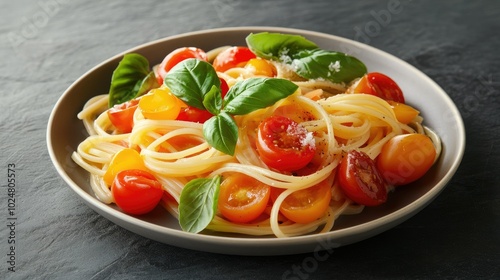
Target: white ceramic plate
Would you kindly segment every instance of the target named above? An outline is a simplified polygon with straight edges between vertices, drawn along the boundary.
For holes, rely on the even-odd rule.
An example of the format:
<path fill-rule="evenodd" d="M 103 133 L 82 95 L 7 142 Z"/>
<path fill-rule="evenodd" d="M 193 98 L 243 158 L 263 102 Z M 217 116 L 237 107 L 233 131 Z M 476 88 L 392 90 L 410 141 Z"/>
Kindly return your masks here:
<path fill-rule="evenodd" d="M 387 53 L 357 42 L 326 34 L 296 29 L 265 27 L 241 27 L 199 31 L 170 37 L 139 46 L 117 55 L 96 66 L 71 85 L 61 97 L 55 106 L 49 120 L 47 134 L 48 149 L 52 160 L 59 174 L 84 202 L 107 219 L 133 232 L 151 239 L 176 246 L 202 251 L 243 255 L 278 255 L 309 252 L 337 247 L 360 241 L 385 231 L 411 217 L 431 202 L 444 188 L 456 171 L 461 161 L 465 146 L 465 132 L 462 119 L 456 107 L 446 93 L 434 82 L 421 72 L 405 62 Z M 426 125 L 436 131 L 443 141 L 443 150 L 441 156 L 433 168 L 420 180 L 391 194 L 387 203 L 379 207 L 365 209 L 361 214 L 341 217 L 337 220 L 334 228 L 331 232 L 283 239 L 272 237 L 252 237 L 240 235 L 216 235 L 194 234 L 181 231 L 177 220 L 160 207 L 151 213 L 141 218 L 132 217 L 121 212 L 115 207 L 103 204 L 94 197 L 90 187 L 88 173 L 72 162 L 70 156 L 80 142 L 87 136 L 81 122 L 75 117 L 84 104 L 90 97 L 107 92 L 113 71 L 124 53 L 137 52 L 147 57 L 152 65 L 159 63 L 167 53 L 178 47 L 193 46 L 208 50 L 224 45 L 244 45 L 246 36 L 250 33 L 263 31 L 299 34 L 316 43 L 324 49 L 341 51 L 357 57 L 367 65 L 369 71 L 379 71 L 393 78 L 400 86 L 405 94 L 406 101 L 420 110 Z"/>

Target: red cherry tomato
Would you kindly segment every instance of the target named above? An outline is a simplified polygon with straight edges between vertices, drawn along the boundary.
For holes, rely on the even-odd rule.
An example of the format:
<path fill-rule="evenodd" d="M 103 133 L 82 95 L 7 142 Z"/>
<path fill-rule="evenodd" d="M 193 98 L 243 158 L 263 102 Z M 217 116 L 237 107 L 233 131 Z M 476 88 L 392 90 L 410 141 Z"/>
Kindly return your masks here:
<path fill-rule="evenodd" d="M 242 174 L 236 173 L 225 178 L 220 187 L 218 202 L 218 209 L 225 218 L 233 222 L 240 223 L 247 223 L 253 221 L 263 213 L 269 201 L 271 190 L 270 186 L 264 184 L 252 177 Z"/>
<path fill-rule="evenodd" d="M 338 175 L 339 183 L 346 196 L 355 202 L 355 203 L 367 206 L 376 206 L 385 202 L 387 198 L 387 186 L 385 182 L 377 168 L 375 163 L 368 155 L 363 152 L 353 150 L 348 152 L 341 162 L 338 171 Z"/>
<path fill-rule="evenodd" d="M 313 159 L 315 152 L 315 143 L 311 132 L 309 132 L 302 126 L 289 118 L 282 116 L 271 116 L 263 121 L 259 126 L 256 144 L 257 150 L 263 162 L 270 167 L 285 172 L 298 170 L 304 167 Z"/>
<path fill-rule="evenodd" d="M 223 72 L 231 68 L 238 67 L 242 67 L 251 59 L 257 57 L 249 48 L 241 46 L 235 46 L 227 49 L 223 51 L 217 55 L 213 62 L 213 66 L 216 71 Z"/>
<path fill-rule="evenodd" d="M 436 150 L 430 138 L 422 134 L 402 134 L 394 137 L 383 145 L 380 155 L 377 158 L 377 166 L 382 175 L 389 184 L 396 185 L 404 185 L 412 182 L 423 176 L 432 166 L 436 156 Z"/>
<path fill-rule="evenodd" d="M 176 65 L 180 62 L 186 59 L 191 58 L 195 58 L 200 60 L 207 61 L 207 54 L 201 49 L 193 47 L 183 47 L 175 50 L 168 54 L 161 63 L 156 70 L 155 74 L 158 82 L 161 86 L 163 84 L 163 80 L 168 71 L 169 71 Z"/>
<path fill-rule="evenodd" d="M 122 133 L 131 133 L 133 126 L 133 116 L 138 106 L 139 100 L 135 99 L 119 104 L 115 105 L 107 111 L 108 116 L 111 122 L 116 128 L 118 130 Z"/>
<path fill-rule="evenodd" d="M 187 121 L 194 122 L 203 123 L 209 119 L 213 116 L 211 113 L 206 110 L 195 108 L 197 107 L 188 106 L 182 108 L 177 118 L 177 120 Z M 221 82 L 221 89 L 222 99 L 226 95 L 229 89 L 227 82 L 222 78 L 219 78 Z"/>
<path fill-rule="evenodd" d="M 147 213 L 154 209 L 161 199 L 163 194 L 162 184 L 150 173 L 146 171 L 137 169 L 130 169 L 119 172 L 116 176 L 111 187 L 111 191 L 116 204 L 126 213 L 136 215 L 146 214 Z"/>
<path fill-rule="evenodd" d="M 405 103 L 404 95 L 402 91 L 395 81 L 389 77 L 383 74 L 377 72 L 373 72 L 365 75 L 356 83 L 353 86 L 349 91 L 353 93 L 362 93 L 374 95 L 379 97 L 385 100 L 390 100 L 395 101 L 401 103 Z"/>

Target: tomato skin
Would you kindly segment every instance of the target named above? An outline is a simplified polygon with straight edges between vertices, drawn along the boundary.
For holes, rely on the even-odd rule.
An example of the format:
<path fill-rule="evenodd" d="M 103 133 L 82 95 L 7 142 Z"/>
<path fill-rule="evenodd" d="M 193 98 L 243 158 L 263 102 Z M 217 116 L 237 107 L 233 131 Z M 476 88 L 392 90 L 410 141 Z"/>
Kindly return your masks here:
<path fill-rule="evenodd" d="M 120 171 L 115 178 L 111 187 L 111 191 L 116 204 L 126 213 L 134 215 L 140 215 L 145 214 L 154 209 L 161 199 L 163 195 L 163 191 L 161 183 L 150 173 L 143 170 L 133 169 Z"/>
<path fill-rule="evenodd" d="M 315 143 L 311 133 L 307 131 L 304 127 L 289 118 L 282 116 L 271 116 L 261 122 L 258 128 L 256 143 L 256 147 L 262 161 L 268 166 L 283 172 L 289 172 L 298 170 L 306 166 L 313 158 L 315 154 Z"/>
<path fill-rule="evenodd" d="M 377 168 L 375 161 L 371 159 L 368 155 L 363 152 L 352 150 L 347 153 L 341 162 L 338 171 L 338 177 L 339 183 L 346 196 L 357 204 L 368 206 L 376 206 L 384 203 L 387 199 L 387 185 L 382 176 Z"/>
<path fill-rule="evenodd" d="M 107 169 L 103 177 L 103 179 L 109 187 L 118 173 L 124 170 L 133 169 L 138 169 L 148 171 L 147 167 L 145 165 L 143 160 L 138 151 L 132 148 L 125 148 L 116 153 L 111 160 Z"/>
<path fill-rule="evenodd" d="M 213 62 L 213 66 L 215 70 L 219 72 L 223 72 L 231 68 L 238 67 L 243 67 L 246 63 L 248 61 L 253 58 L 256 58 L 256 56 L 249 48 L 242 46 L 233 46 L 223 51 L 216 56 Z"/>
<path fill-rule="evenodd" d="M 194 58 L 205 61 L 207 61 L 207 54 L 201 49 L 193 47 L 182 47 L 177 49 L 176 49 L 168 54 L 163 60 L 156 70 L 155 74 L 159 84 L 162 86 L 165 75 L 176 65 L 185 59 Z"/>
<path fill-rule="evenodd" d="M 121 104 L 117 104 L 110 108 L 107 112 L 109 118 L 111 122 L 116 129 L 122 133 L 131 133 L 133 126 L 133 117 L 136 110 L 138 106 L 139 100 L 135 99 L 130 100 Z"/>
<path fill-rule="evenodd" d="M 239 223 L 247 223 L 252 221 L 259 217 L 265 210 L 269 200 L 271 191 L 271 187 L 249 176 L 243 174 L 235 173 L 225 178 L 220 187 L 218 202 L 218 208 L 221 214 L 227 219 L 232 222 Z"/>
<path fill-rule="evenodd" d="M 362 93 L 374 95 L 379 97 L 385 100 L 392 100 L 401 103 L 405 103 L 404 95 L 401 89 L 394 80 L 387 76 L 381 73 L 376 72 L 372 72 L 365 75 L 347 91 L 353 93 Z"/>
<path fill-rule="evenodd" d="M 144 116 L 144 117 L 148 119 L 159 120 L 171 120 L 176 119 L 181 109 L 183 102 L 174 95 L 167 90 L 162 88 L 157 88 L 152 90 L 147 94 L 142 97 L 139 102 L 139 108 Z"/>
<path fill-rule="evenodd" d="M 388 101 L 395 114 L 397 119 L 400 123 L 407 124 L 411 122 L 415 117 L 419 115 L 419 111 L 412 107 L 408 105 L 401 103 L 389 100 Z"/>
<path fill-rule="evenodd" d="M 436 150 L 430 138 L 422 134 L 402 134 L 394 137 L 387 142 L 382 148 L 381 152 L 377 158 L 377 166 L 385 180 L 390 184 L 396 186 L 408 184 L 415 181 L 424 175 L 430 168 L 433 164 L 436 156 Z"/>
<path fill-rule="evenodd" d="M 276 76 L 276 70 L 274 66 L 266 60 L 259 58 L 252 58 L 245 64 L 245 68 L 249 70 L 255 75 L 259 75 L 263 76 L 272 77 Z"/>
<path fill-rule="evenodd" d="M 288 219 L 294 222 L 305 224 L 312 222 L 324 216 L 329 206 L 331 198 L 331 186 L 328 184 L 326 179 L 318 184 L 311 187 L 294 192 L 287 196 L 280 206 L 280 213 Z M 281 189 L 273 188 L 271 195 L 272 200 L 275 201 L 279 194 L 280 194 L 285 190 Z"/>

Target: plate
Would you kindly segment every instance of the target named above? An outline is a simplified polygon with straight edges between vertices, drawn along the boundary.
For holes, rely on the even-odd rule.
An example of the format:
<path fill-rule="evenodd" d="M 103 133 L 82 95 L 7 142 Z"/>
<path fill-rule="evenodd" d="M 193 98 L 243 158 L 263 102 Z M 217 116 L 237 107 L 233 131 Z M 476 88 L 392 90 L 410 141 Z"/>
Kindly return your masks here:
<path fill-rule="evenodd" d="M 73 191 L 90 207 L 104 217 L 124 228 L 148 238 L 171 245 L 195 250 L 218 253 L 244 255 L 279 255 L 312 252 L 331 249 L 364 240 L 398 225 L 417 213 L 432 201 L 445 187 L 456 171 L 461 161 L 465 147 L 465 131 L 461 117 L 455 105 L 446 93 L 427 76 L 409 64 L 387 53 L 360 43 L 328 34 L 296 29 L 269 27 L 237 27 L 206 30 L 182 34 L 151 42 L 126 51 L 103 62 L 86 73 L 69 87 L 62 95 L 54 107 L 48 123 L 47 136 L 48 151 L 56 170 Z M 340 217 L 331 232 L 289 238 L 259 237 L 223 234 L 214 235 L 186 233 L 181 230 L 176 219 L 159 207 L 149 214 L 139 218 L 130 216 L 121 212 L 114 206 L 103 204 L 94 197 L 89 184 L 89 174 L 73 162 L 70 156 L 77 146 L 87 135 L 82 123 L 76 116 L 86 101 L 93 96 L 107 92 L 112 73 L 124 53 L 135 52 L 144 55 L 152 65 L 159 63 L 167 53 L 178 47 L 193 46 L 208 50 L 224 45 L 244 45 L 246 36 L 250 33 L 264 31 L 297 34 L 301 35 L 314 42 L 324 49 L 335 50 L 355 56 L 365 63 L 369 71 L 376 71 L 384 73 L 396 80 L 405 94 L 406 102 L 419 109 L 426 125 L 435 131 L 442 138 L 443 150 L 439 159 L 430 171 L 418 181 L 391 194 L 390 199 L 382 206 L 366 209 L 361 214 Z"/>

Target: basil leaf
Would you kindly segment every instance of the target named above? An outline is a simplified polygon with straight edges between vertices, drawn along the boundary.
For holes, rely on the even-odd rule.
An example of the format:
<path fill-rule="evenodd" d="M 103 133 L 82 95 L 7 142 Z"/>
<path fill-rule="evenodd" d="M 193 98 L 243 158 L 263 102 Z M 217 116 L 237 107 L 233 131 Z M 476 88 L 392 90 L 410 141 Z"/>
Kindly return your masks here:
<path fill-rule="evenodd" d="M 148 60 L 140 54 L 134 53 L 130 53 L 124 55 L 124 56 L 113 73 L 111 80 L 108 103 L 109 107 L 128 101 L 147 92 L 151 89 L 159 86 L 154 77 L 154 73 L 150 69 Z"/>
<path fill-rule="evenodd" d="M 248 46 L 257 56 L 290 65 L 295 69 L 296 73 L 306 79 L 316 79 L 320 78 L 326 80 L 336 83 L 347 83 L 366 74 L 367 69 L 363 62 L 354 57 L 339 52 L 323 50 L 313 43 L 300 36 L 296 35 L 269 33 L 265 33 L 251 34 L 246 38 Z"/>
<path fill-rule="evenodd" d="M 294 54 L 305 49 L 315 49 L 319 47 L 316 44 L 304 38 L 303 36 L 297 35 L 275 33 L 261 32 L 263 33 L 251 34 L 246 37 L 247 44 L 251 51 L 261 58 L 270 59 L 278 61 L 284 61 L 290 54 Z"/>
<path fill-rule="evenodd" d="M 203 124 L 203 134 L 205 139 L 209 145 L 222 152 L 229 155 L 234 155 L 236 145 L 238 138 L 238 129 L 237 125 L 233 119 L 230 115 L 223 111 L 217 115 L 212 117 Z"/>
<path fill-rule="evenodd" d="M 317 49 L 315 50 L 304 50 L 293 56 L 292 64 L 297 74 L 308 79 L 315 79 L 322 78 L 335 83 L 348 82 L 356 78 L 363 76 L 367 72 L 367 68 L 361 61 L 354 57 L 338 52 Z"/>
<path fill-rule="evenodd" d="M 241 115 L 249 113 L 256 110 L 270 106 L 281 99 L 293 94 L 297 90 L 298 86 L 289 80 L 274 78 L 250 78 L 239 82 L 238 82 L 229 90 L 224 99 L 224 106 L 223 110 L 228 113 L 234 115 Z"/>
<path fill-rule="evenodd" d="M 172 68 L 166 75 L 164 79 L 164 84 L 169 88 L 172 93 L 189 105 L 201 109 L 205 109 L 203 104 L 204 96 L 211 90 L 213 85 L 220 87 L 220 81 L 212 65 L 207 62 L 197 59 L 191 58 L 182 61 Z"/>
<path fill-rule="evenodd" d="M 220 187 L 220 176 L 217 176 L 211 179 L 201 178 L 192 180 L 185 185 L 181 193 L 178 209 L 179 211 L 179 222 L 182 229 L 183 230 L 188 232 L 197 233 L 203 230 L 212 220 L 216 212 L 217 207 L 218 195 Z"/>
<path fill-rule="evenodd" d="M 212 114 L 215 115 L 219 114 L 220 111 L 222 107 L 222 99 L 221 90 L 217 87 L 214 85 L 210 91 L 205 95 L 203 102 L 204 107 Z"/>

